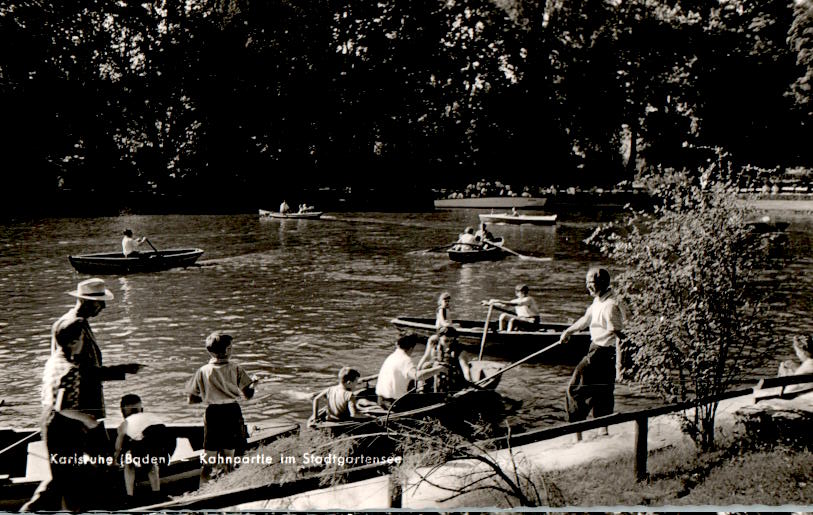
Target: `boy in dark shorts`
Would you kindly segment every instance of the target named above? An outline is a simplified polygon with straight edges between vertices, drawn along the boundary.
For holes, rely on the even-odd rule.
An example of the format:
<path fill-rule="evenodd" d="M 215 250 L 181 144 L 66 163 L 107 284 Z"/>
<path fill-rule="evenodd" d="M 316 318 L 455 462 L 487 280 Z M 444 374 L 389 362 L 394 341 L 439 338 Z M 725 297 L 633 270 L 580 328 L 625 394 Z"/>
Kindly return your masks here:
<path fill-rule="evenodd" d="M 256 379 L 249 376 L 241 366 L 229 361 L 232 349 L 232 336 L 215 331 L 206 338 L 206 348 L 211 357 L 209 363 L 199 368 L 187 384 L 190 404 L 203 403 L 208 404 L 204 417 L 204 453 L 200 479 L 201 485 L 209 481 L 214 473 L 226 472 L 233 469 L 235 453 L 246 446 L 246 435 L 244 421 L 241 409 L 237 401 L 241 395 L 248 399 L 253 398 Z"/>

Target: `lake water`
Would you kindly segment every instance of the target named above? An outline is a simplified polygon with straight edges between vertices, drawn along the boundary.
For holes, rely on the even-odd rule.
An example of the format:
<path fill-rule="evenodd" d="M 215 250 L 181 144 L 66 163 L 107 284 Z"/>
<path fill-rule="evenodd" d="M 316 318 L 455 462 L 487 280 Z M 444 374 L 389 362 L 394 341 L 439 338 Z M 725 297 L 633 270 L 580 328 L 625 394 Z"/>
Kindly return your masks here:
<path fill-rule="evenodd" d="M 491 226 L 493 234 L 505 237 L 507 247 L 526 254 L 554 258 L 548 263 L 507 258 L 503 261 L 462 265 L 450 262 L 445 254 L 414 252 L 453 241 L 464 226 L 477 224 L 477 211 L 455 210 L 413 214 L 391 213 L 337 213 L 324 221 L 264 220 L 255 215 L 183 215 L 41 220 L 5 223 L 0 228 L 0 295 L 4 299 L 0 320 L 0 400 L 0 426 L 29 427 L 37 425 L 41 371 L 48 354 L 50 325 L 75 303 L 66 293 L 87 276 L 76 273 L 67 261 L 67 255 L 117 250 L 124 227 L 146 236 L 159 248 L 199 247 L 205 250 L 199 266 L 156 273 L 105 277 L 116 297 L 91 323 L 108 364 L 136 361 L 148 366 L 125 381 L 106 383 L 105 392 L 110 424 L 119 422 L 118 400 L 129 392 L 140 394 L 146 408 L 174 422 L 198 422 L 203 408 L 186 404 L 183 383 L 208 359 L 203 340 L 212 330 L 223 330 L 235 336 L 234 359 L 262 378 L 255 399 L 242 403 L 247 422 L 302 422 L 310 413 L 309 393 L 335 383 L 337 370 L 343 365 L 355 366 L 364 375 L 374 374 L 394 347 L 397 332 L 388 320 L 399 315 L 434 316 L 438 293 L 451 292 L 453 317 L 484 319 L 486 310 L 479 301 L 490 298 L 512 298 L 515 284 L 528 283 L 547 320 L 569 321 L 579 317 L 591 300 L 584 288 L 584 273 L 589 265 L 606 263 L 602 256 L 582 243 L 598 221 L 611 220 L 618 213 L 562 214 L 557 227 Z M 780 276 L 777 319 L 782 332 L 813 331 L 813 259 L 813 218 L 790 217 L 789 244 L 794 260 Z M 564 420 L 562 395 L 573 367 L 526 363 L 505 374 L 498 391 L 524 403 L 512 420 L 536 428 Z M 616 391 L 616 411 L 653 405 L 656 401 L 623 384 Z M 793 357 L 788 339 L 777 339 L 777 360 Z M 752 371 L 754 377 L 774 374 L 775 367 Z"/>

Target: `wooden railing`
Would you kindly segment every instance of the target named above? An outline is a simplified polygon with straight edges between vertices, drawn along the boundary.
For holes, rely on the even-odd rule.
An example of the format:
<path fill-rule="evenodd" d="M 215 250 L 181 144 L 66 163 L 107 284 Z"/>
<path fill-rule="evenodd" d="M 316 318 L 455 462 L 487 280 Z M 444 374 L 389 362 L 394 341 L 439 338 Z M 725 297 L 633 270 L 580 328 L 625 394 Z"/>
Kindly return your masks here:
<path fill-rule="evenodd" d="M 479 442 L 483 446 L 492 445 L 499 448 L 506 448 L 510 442 L 511 447 L 538 442 L 601 427 L 606 427 L 632 421 L 636 423 L 634 436 L 635 444 L 635 476 L 639 481 L 647 478 L 647 439 L 649 418 L 681 411 L 724 400 L 751 395 L 764 389 L 802 383 L 813 383 L 813 374 L 800 375 L 762 379 L 754 386 L 726 392 L 708 397 L 631 412 L 620 413 L 583 421 L 530 431 L 520 434 Z M 170 502 L 136 509 L 130 511 L 160 510 L 220 509 L 254 501 L 279 498 L 293 495 L 320 488 L 320 479 L 327 473 L 282 484 L 273 484 L 234 490 L 224 493 Z M 347 481 L 358 481 L 385 473 L 389 467 L 385 463 L 349 468 L 345 471 Z"/>

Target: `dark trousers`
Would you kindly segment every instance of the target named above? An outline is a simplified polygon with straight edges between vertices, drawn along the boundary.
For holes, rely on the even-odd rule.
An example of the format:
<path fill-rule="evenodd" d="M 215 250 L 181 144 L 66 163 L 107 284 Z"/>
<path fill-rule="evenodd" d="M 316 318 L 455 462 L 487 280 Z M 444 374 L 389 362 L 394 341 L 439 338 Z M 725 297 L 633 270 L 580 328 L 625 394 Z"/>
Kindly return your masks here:
<path fill-rule="evenodd" d="M 614 407 L 614 386 L 616 370 L 615 355 L 615 347 L 601 347 L 592 343 L 588 352 L 576 367 L 568 385 L 566 395 L 567 422 L 584 421 L 592 410 L 594 418 L 611 414 Z"/>

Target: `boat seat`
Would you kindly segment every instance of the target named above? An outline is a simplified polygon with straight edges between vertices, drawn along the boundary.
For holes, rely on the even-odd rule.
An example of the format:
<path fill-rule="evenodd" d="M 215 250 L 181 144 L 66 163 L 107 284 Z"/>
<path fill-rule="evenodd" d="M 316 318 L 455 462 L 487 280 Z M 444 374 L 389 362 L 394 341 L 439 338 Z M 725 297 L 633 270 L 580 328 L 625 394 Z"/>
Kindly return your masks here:
<path fill-rule="evenodd" d="M 180 461 L 198 457 L 202 454 L 203 450 L 201 449 L 196 450 L 192 448 L 191 444 L 188 438 L 182 437 L 178 437 L 176 440 L 176 448 L 170 459 L 170 462 Z"/>
<path fill-rule="evenodd" d="M 42 481 L 50 478 L 51 476 L 47 449 L 44 441 L 40 440 L 38 441 L 30 442 L 27 447 L 26 475 L 20 481 Z"/>

